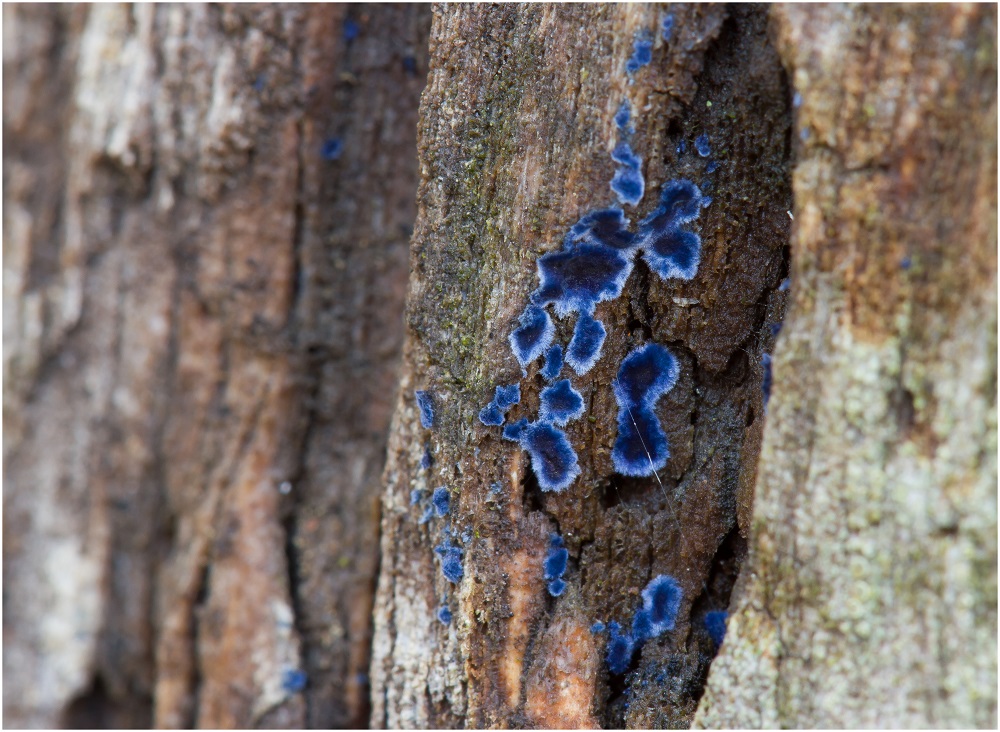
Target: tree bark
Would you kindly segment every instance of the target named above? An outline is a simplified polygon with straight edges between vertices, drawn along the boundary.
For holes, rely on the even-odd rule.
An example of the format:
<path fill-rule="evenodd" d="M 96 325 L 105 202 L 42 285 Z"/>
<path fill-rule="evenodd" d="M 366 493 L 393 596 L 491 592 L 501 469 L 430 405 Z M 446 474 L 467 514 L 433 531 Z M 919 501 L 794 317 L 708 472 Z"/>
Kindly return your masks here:
<path fill-rule="evenodd" d="M 698 701 L 714 646 L 701 625 L 707 610 L 725 609 L 744 548 L 763 419 L 761 354 L 772 346 L 771 327 L 782 318 L 791 199 L 788 163 L 791 97 L 776 52 L 768 41 L 766 7 L 674 6 L 674 32 L 668 43 L 660 35 L 663 7 L 636 5 L 445 6 L 437 9 L 431 35 L 431 69 L 420 113 L 419 148 L 422 174 L 411 260 L 407 339 L 399 400 L 390 438 L 382 523 L 382 561 L 375 612 L 373 727 L 596 726 L 687 727 Z M 524 378 L 506 340 L 535 287 L 537 256 L 560 247 L 565 231 L 585 213 L 611 204 L 612 150 L 618 140 L 613 117 L 626 97 L 634 110 L 633 146 L 642 159 L 648 194 L 629 217 L 638 219 L 654 208 L 662 182 L 689 177 L 711 191 L 713 201 L 698 220 L 703 244 L 701 268 L 693 282 L 663 281 L 638 263 L 622 297 L 596 308 L 608 332 L 603 356 L 592 371 L 572 383 L 583 395 L 588 415 L 567 427 L 583 473 L 565 493 L 540 493 L 525 454 L 476 419 L 497 384 L 520 383 L 522 398 L 507 419 L 534 418 L 543 381 L 532 364 Z M 625 479 L 613 473 L 610 457 L 618 414 L 610 385 L 626 352 L 649 340 L 668 345 L 681 362 L 680 382 L 659 404 L 673 457 L 657 479 Z M 604 670 L 604 638 L 589 631 L 595 620 L 627 623 L 649 578 L 664 572 L 679 578 L 685 595 L 676 632 L 644 646 L 627 686 Z M 559 598 L 548 597 L 541 570 L 550 532 L 560 531 L 571 554 L 567 591 Z M 450 533 L 464 552 L 464 579 L 454 586 L 442 576 L 434 550 Z M 423 504 L 411 505 L 412 490 L 427 495 L 439 486 L 451 492 L 449 516 L 420 524 Z M 656 38 L 652 63 L 630 78 L 623 69 L 641 32 Z M 413 390 L 431 390 L 438 412 L 434 430 L 421 428 Z M 712 175 L 692 144 L 701 133 L 709 136 L 718 170 Z M 566 345 L 573 321 L 559 321 L 557 340 Z M 435 457 L 429 471 L 419 467 L 426 443 Z M 450 625 L 435 619 L 442 604 L 454 614 Z"/>
<path fill-rule="evenodd" d="M 712 670 L 696 727 L 996 727 L 997 549 L 996 459 L 997 289 L 996 7 L 981 6 L 782 6 L 774 9 L 776 43 L 802 102 L 796 114 L 795 224 L 792 248 L 792 302 L 774 359 L 774 386 L 754 510 L 751 552 L 725 644 Z"/>
<path fill-rule="evenodd" d="M 416 105 L 424 82 L 429 11 L 425 6 L 5 6 L 4 85 L 4 677 L 4 720 L 15 726 L 343 726 L 363 724 L 368 716 L 367 675 L 378 527 L 377 498 L 400 355 L 408 241 L 414 218 Z M 308 674 L 304 694 L 295 693 L 298 670 Z"/>

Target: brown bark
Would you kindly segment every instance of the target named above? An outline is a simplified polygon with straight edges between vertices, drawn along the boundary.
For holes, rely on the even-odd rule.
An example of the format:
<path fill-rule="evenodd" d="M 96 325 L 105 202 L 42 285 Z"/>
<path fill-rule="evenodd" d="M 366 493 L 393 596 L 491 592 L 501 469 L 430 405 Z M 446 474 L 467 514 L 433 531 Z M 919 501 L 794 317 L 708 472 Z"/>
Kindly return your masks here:
<path fill-rule="evenodd" d="M 687 726 L 694 712 L 713 647 L 701 624 L 706 610 L 726 607 L 742 545 L 739 522 L 748 518 L 763 416 L 760 356 L 771 344 L 769 326 L 781 318 L 790 197 L 787 163 L 790 97 L 776 53 L 768 41 L 765 8 L 674 7 L 675 31 L 670 44 L 659 38 L 664 8 L 647 5 L 447 6 L 437 10 L 431 36 L 431 70 L 420 114 L 421 185 L 411 259 L 407 347 L 389 449 L 372 677 L 374 726 Z M 598 366 L 572 383 L 584 396 L 588 415 L 567 427 L 584 472 L 564 494 L 539 492 L 525 454 L 476 419 L 497 384 L 521 382 L 522 401 L 507 418 L 535 417 L 542 380 L 533 364 L 524 380 L 506 340 L 536 283 L 536 257 L 561 245 L 564 233 L 584 212 L 612 204 L 610 151 L 617 142 L 613 116 L 626 96 L 636 113 L 633 146 L 644 160 L 647 196 L 629 216 L 635 221 L 655 207 L 660 183 L 673 178 L 714 179 L 713 202 L 699 220 L 704 252 L 698 276 L 691 282 L 662 281 L 638 263 L 622 298 L 597 306 L 609 334 Z M 680 381 L 659 408 L 673 456 L 658 480 L 616 477 L 610 462 L 617 412 L 610 384 L 625 353 L 647 340 L 668 344 L 682 364 Z M 604 639 L 588 630 L 595 620 L 628 622 L 648 579 L 662 572 L 679 577 L 686 593 L 677 630 L 637 653 L 629 696 L 604 668 Z M 549 533 L 558 529 L 572 553 L 567 590 L 561 598 L 548 597 L 541 571 Z M 456 587 L 443 578 L 434 551 L 447 525 L 464 549 L 464 580 Z M 410 506 L 410 492 L 446 486 L 453 496 L 450 517 L 420 525 L 421 506 Z M 654 61 L 629 84 L 624 70 L 636 31 L 655 31 Z M 414 404 L 413 389 L 432 389 L 439 410 L 436 430 L 421 429 Z M 702 132 L 710 136 L 720 168 L 711 176 L 691 145 Z M 418 467 L 425 442 L 435 451 L 430 472 Z M 572 318 L 557 323 L 559 342 L 567 344 Z M 434 617 L 443 602 L 455 618 L 446 626 Z M 683 138 L 689 152 L 675 152 Z"/>
<path fill-rule="evenodd" d="M 416 106 L 426 67 L 427 8 L 420 6 L 9 6 L 4 7 L 4 461 L 4 714 L 11 725 L 336 726 L 364 723 L 377 522 L 376 502 L 401 341 L 407 242 L 414 218 Z M 307 671 L 309 684 L 301 695 L 282 688 L 282 674 L 293 668 Z M 329 138 L 343 139 L 343 154 L 331 162 L 320 153 Z M 361 30 L 350 43 L 342 32 L 348 15 Z"/>

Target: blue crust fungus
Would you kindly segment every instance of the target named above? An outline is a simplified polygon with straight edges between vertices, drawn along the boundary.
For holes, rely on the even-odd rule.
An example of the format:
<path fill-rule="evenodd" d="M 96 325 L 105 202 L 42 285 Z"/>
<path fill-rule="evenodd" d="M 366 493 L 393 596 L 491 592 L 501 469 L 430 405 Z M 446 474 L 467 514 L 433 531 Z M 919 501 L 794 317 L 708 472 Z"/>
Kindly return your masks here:
<path fill-rule="evenodd" d="M 426 429 L 431 429 L 434 427 L 435 415 L 433 400 L 431 392 L 426 390 L 416 390 L 415 395 L 416 401 L 419 408 L 421 425 Z"/>
<path fill-rule="evenodd" d="M 562 369 L 563 363 L 563 350 L 561 345 L 557 344 L 551 347 L 546 354 L 543 367 L 539 373 L 548 381 L 552 381 L 557 378 Z"/>
<path fill-rule="evenodd" d="M 728 612 L 719 610 L 707 612 L 704 619 L 704 626 L 716 647 L 720 647 L 725 637 Z"/>
<path fill-rule="evenodd" d="M 539 412 L 539 419 L 544 422 L 548 422 L 561 427 L 582 415 L 584 411 L 584 404 L 583 399 L 579 392 L 574 389 L 568 379 L 563 379 L 544 389 L 540 396 L 541 404 Z"/>
<path fill-rule="evenodd" d="M 509 340 L 514 354 L 521 366 L 525 367 L 540 356 L 550 345 L 554 337 L 555 329 L 550 316 L 547 312 L 536 304 L 528 306 L 521 315 L 519 321 L 519 327 L 511 333 Z"/>
<path fill-rule="evenodd" d="M 641 169 L 642 159 L 633 152 L 629 144 L 621 141 L 612 153 L 612 158 L 618 165 L 610 183 L 610 187 L 617 197 L 620 203 L 634 206 L 638 204 L 644 196 L 645 184 Z"/>
<path fill-rule="evenodd" d="M 708 205 L 708 200 L 694 183 L 685 179 L 669 181 L 662 188 L 660 205 L 640 223 L 637 240 L 651 269 L 655 271 L 664 279 L 675 278 L 690 280 L 695 276 L 700 262 L 700 235 L 680 228 L 697 219 L 702 208 Z"/>
<path fill-rule="evenodd" d="M 432 503 L 435 513 L 438 517 L 442 517 L 448 514 L 450 509 L 450 494 L 447 488 L 443 487 L 439 487 L 434 490 L 432 497 Z"/>
<path fill-rule="evenodd" d="M 621 633 L 621 628 L 617 622 L 611 621 L 608 625 L 609 638 L 607 646 L 605 659 L 609 670 L 612 674 L 621 675 L 626 671 L 631 662 L 635 647 L 635 643 L 630 633 Z"/>
<path fill-rule="evenodd" d="M 648 65 L 652 59 L 652 55 L 653 41 L 643 37 L 641 35 L 636 37 L 633 43 L 633 54 L 626 63 L 625 70 L 628 75 L 632 75 L 642 67 Z"/>
<path fill-rule="evenodd" d="M 600 356 L 607 333 L 603 323 L 586 314 L 581 314 L 577 320 L 571 341 L 567 349 L 566 362 L 580 375 L 584 375 L 595 365 Z"/>
<path fill-rule="evenodd" d="M 438 621 L 445 625 L 447 625 L 451 623 L 453 617 L 450 608 L 446 604 L 442 604 L 437 611 L 437 617 Z"/>
<path fill-rule="evenodd" d="M 622 209 L 613 207 L 593 211 L 583 216 L 570 230 L 564 240 L 568 249 L 574 244 L 584 242 L 597 245 L 602 245 L 625 252 L 633 250 L 635 246 L 635 234 L 627 230 L 629 222 Z"/>
<path fill-rule="evenodd" d="M 444 577 L 450 582 L 456 584 L 460 582 L 464 574 L 462 563 L 462 550 L 451 543 L 447 538 L 446 540 L 436 547 L 435 551 L 441 558 L 441 570 Z"/>
<path fill-rule="evenodd" d="M 540 489 L 545 492 L 562 492 L 581 474 L 577 456 L 564 432 L 543 420 L 518 427 L 518 441 L 531 458 L 532 467 L 538 481 Z M 506 428 L 503 436 L 507 436 Z"/>
<path fill-rule="evenodd" d="M 711 153 L 711 149 L 708 135 L 702 134 L 696 138 L 695 143 L 696 149 L 700 157 L 708 157 Z"/>
<path fill-rule="evenodd" d="M 631 111 L 631 106 L 627 98 L 623 100 L 614 118 L 615 123 L 619 130 L 627 133 L 633 131 L 630 125 Z"/>
<path fill-rule="evenodd" d="M 497 426 L 503 424 L 504 416 L 510 407 L 520 402 L 520 385 L 516 383 L 504 386 L 500 385 L 495 387 L 494 397 L 489 404 L 480 411 L 479 419 L 482 424 L 489 426 Z"/>
<path fill-rule="evenodd" d="M 619 407 L 618 422 L 618 434 L 612 453 L 612 459 L 616 472 L 626 476 L 640 477 L 652 475 L 666 464 L 669 454 L 667 439 L 654 412 L 656 401 L 673 387 L 677 380 L 679 372 L 677 361 L 667 349 L 654 342 L 635 349 L 623 360 L 614 384 L 614 393 Z"/>
<path fill-rule="evenodd" d="M 532 296 L 535 306 L 553 305 L 557 314 L 563 317 L 575 311 L 592 314 L 597 303 L 618 298 L 632 269 L 632 261 L 620 252 L 603 245 L 582 244 L 569 251 L 549 252 L 538 259 L 538 272 L 540 284 Z M 538 352 L 537 356 L 550 344 L 551 338 Z"/>
<path fill-rule="evenodd" d="M 566 571 L 568 559 L 568 551 L 564 546 L 563 538 L 557 534 L 553 534 L 550 539 L 549 550 L 543 564 L 544 578 L 547 582 L 547 589 L 553 597 L 561 596 L 567 586 L 562 578 Z"/>

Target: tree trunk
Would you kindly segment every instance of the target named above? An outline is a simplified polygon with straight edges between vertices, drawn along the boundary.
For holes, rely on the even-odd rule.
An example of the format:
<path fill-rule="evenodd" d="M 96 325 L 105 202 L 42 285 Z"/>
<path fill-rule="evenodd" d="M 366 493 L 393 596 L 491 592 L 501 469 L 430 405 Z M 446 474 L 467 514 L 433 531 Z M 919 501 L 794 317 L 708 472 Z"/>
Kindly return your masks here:
<path fill-rule="evenodd" d="M 13 726 L 340 726 L 364 724 L 368 716 L 367 675 L 378 527 L 377 498 L 401 348 L 408 242 L 415 213 L 417 104 L 425 75 L 429 10 L 422 6 L 8 6 L 4 7 L 4 460 L 4 713 Z"/>

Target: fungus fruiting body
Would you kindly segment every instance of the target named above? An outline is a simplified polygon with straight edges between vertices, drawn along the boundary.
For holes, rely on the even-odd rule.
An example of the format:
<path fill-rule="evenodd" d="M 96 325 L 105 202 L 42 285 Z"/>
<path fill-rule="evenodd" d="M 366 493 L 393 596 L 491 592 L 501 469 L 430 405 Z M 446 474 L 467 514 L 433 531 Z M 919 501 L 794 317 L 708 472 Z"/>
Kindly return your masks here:
<path fill-rule="evenodd" d="M 492 402 L 479 412 L 478 418 L 483 425 L 490 426 L 498 426 L 504 423 L 504 416 L 494 403 Z"/>
<path fill-rule="evenodd" d="M 558 597 L 562 595 L 566 587 L 566 583 L 561 579 L 554 579 L 548 583 L 547 588 L 551 596 Z"/>
<path fill-rule="evenodd" d="M 350 42 L 356 39 L 360 33 L 360 27 L 353 19 L 347 18 L 343 24 L 343 36 L 345 41 Z"/>
<path fill-rule="evenodd" d="M 663 19 L 661 26 L 661 34 L 664 41 L 669 42 L 671 38 L 675 20 L 673 14 L 668 14 Z"/>
<path fill-rule="evenodd" d="M 633 43 L 633 54 L 626 64 L 626 73 L 630 75 L 634 74 L 638 69 L 650 63 L 652 58 L 652 52 L 653 42 L 644 38 L 636 38 Z"/>
<path fill-rule="evenodd" d="M 634 153 L 627 142 L 621 142 L 614 149 L 611 156 L 614 162 L 619 164 L 610 183 L 611 188 L 618 198 L 620 203 L 635 206 L 640 202 L 644 194 L 645 184 L 641 169 L 642 159 Z"/>
<path fill-rule="evenodd" d="M 450 609 L 447 605 L 442 605 L 437 612 L 437 618 L 442 624 L 447 625 L 451 623 L 452 619 L 452 613 Z"/>
<path fill-rule="evenodd" d="M 302 691 L 306 686 L 308 679 L 307 674 L 302 670 L 295 668 L 284 669 L 282 673 L 281 685 L 283 690 L 288 693 L 297 693 Z"/>
<path fill-rule="evenodd" d="M 607 208 L 593 211 L 583 216 L 570 230 L 565 238 L 567 245 L 571 246 L 578 243 L 587 243 L 604 246 L 623 251 L 631 251 L 634 247 L 635 235 L 627 230 L 629 222 L 621 208 Z"/>
<path fill-rule="evenodd" d="M 708 157 L 711 153 L 709 138 L 705 133 L 695 139 L 695 146 L 698 153 L 701 157 Z"/>
<path fill-rule="evenodd" d="M 520 384 L 516 383 L 505 386 L 501 385 L 496 386 L 493 400 L 497 407 L 504 411 L 519 403 L 521 397 L 520 388 Z"/>
<path fill-rule="evenodd" d="M 706 630 L 717 648 L 721 645 L 725 637 L 728 614 L 726 611 L 711 611 L 705 614 L 704 625 Z"/>
<path fill-rule="evenodd" d="M 615 123 L 618 129 L 626 132 L 630 131 L 630 126 L 631 108 L 628 100 L 624 98 L 614 118 Z"/>
<path fill-rule="evenodd" d="M 596 303 L 617 298 L 621 293 L 632 267 L 631 260 L 618 251 L 602 245 L 581 244 L 570 251 L 551 252 L 538 259 L 539 286 L 532 296 L 536 306 L 553 304 L 557 314 L 565 316 L 573 312 L 593 313 Z"/>
<path fill-rule="evenodd" d="M 426 470 L 432 466 L 433 462 L 429 446 L 425 446 L 424 452 L 421 459 L 419 466 L 421 469 Z"/>
<path fill-rule="evenodd" d="M 595 365 L 600 356 L 607 333 L 604 324 L 587 314 L 582 314 L 578 317 L 574 330 L 573 336 L 567 349 L 566 362 L 580 375 L 584 375 Z"/>
<path fill-rule="evenodd" d="M 597 621 L 590 627 L 590 631 L 594 634 L 598 634 L 604 632 L 605 626 L 603 622 Z"/>
<path fill-rule="evenodd" d="M 540 394 L 541 404 L 539 414 L 539 419 L 544 422 L 548 422 L 561 427 L 582 415 L 584 411 L 584 404 L 582 396 L 574 389 L 568 379 L 563 379 L 544 389 Z"/>
<path fill-rule="evenodd" d="M 430 391 L 422 390 L 418 390 L 414 393 L 419 408 L 421 425 L 426 429 L 430 429 L 434 427 L 435 413 L 432 395 Z"/>
<path fill-rule="evenodd" d="M 679 375 L 679 368 L 676 358 L 664 347 L 655 343 L 649 343 L 638 347 L 626 356 L 621 363 L 614 386 L 614 392 L 619 405 L 628 405 L 634 407 L 653 407 L 658 399 L 673 388 Z"/>
<path fill-rule="evenodd" d="M 618 422 L 618 434 L 612 452 L 612 461 L 616 471 L 623 475 L 638 477 L 652 475 L 664 466 L 669 458 L 669 445 L 654 410 L 657 400 L 671 389 L 677 381 L 679 369 L 676 359 L 666 348 L 653 342 L 635 349 L 622 361 L 614 385 L 614 393 L 619 407 Z"/>
<path fill-rule="evenodd" d="M 561 578 L 565 572 L 567 566 L 568 556 L 568 550 L 562 547 L 550 549 L 544 563 L 544 577 L 547 581 Z"/>
<path fill-rule="evenodd" d="M 772 383 L 772 359 L 770 354 L 765 353 L 761 355 L 762 374 L 761 381 L 761 387 L 763 395 L 763 400 L 765 411 L 766 411 L 770 396 Z"/>
<path fill-rule="evenodd" d="M 667 438 L 661 427 L 658 419 L 652 411 L 642 407 L 626 407 L 620 409 L 618 420 L 618 433 L 612 451 L 612 461 L 615 471 L 621 475 L 633 477 L 643 477 L 651 475 L 663 468 L 669 459 L 669 446 Z"/>
<path fill-rule="evenodd" d="M 612 621 L 608 625 L 609 638 L 606 653 L 606 661 L 609 671 L 616 675 L 621 675 L 626 671 L 630 663 L 634 652 L 635 642 L 631 635 L 627 633 L 623 634 L 617 622 Z"/>
<path fill-rule="evenodd" d="M 461 581 L 464 574 L 462 563 L 462 550 L 450 543 L 450 540 L 447 540 L 435 548 L 435 552 L 441 556 L 441 568 L 443 576 L 449 581 L 456 584 Z"/>
<path fill-rule="evenodd" d="M 418 488 L 411 490 L 410 497 L 410 504 L 411 506 L 415 505 L 421 501 L 423 493 L 423 489 Z"/>
<path fill-rule="evenodd" d="M 705 169 L 706 173 L 711 174 L 715 172 L 718 166 L 718 162 L 713 160 L 708 162 Z"/>
<path fill-rule="evenodd" d="M 696 273 L 700 260 L 701 237 L 696 233 L 683 230 L 682 226 L 695 220 L 709 201 L 693 182 L 683 179 L 666 183 L 661 192 L 661 205 L 640 223 L 637 239 L 638 246 L 643 250 L 646 261 L 662 278 L 692 279 Z"/>
<path fill-rule="evenodd" d="M 521 315 L 519 321 L 519 327 L 511 333 L 509 340 L 516 358 L 523 368 L 540 356 L 550 345 L 554 337 L 555 329 L 551 319 L 547 312 L 536 305 L 529 305 Z"/>
<path fill-rule="evenodd" d="M 539 372 L 547 381 L 551 381 L 557 378 L 562 369 L 563 363 L 563 350 L 561 345 L 557 344 L 551 347 L 546 354 L 545 361 L 543 367 Z"/>
<path fill-rule="evenodd" d="M 335 161 L 341 156 L 343 148 L 342 141 L 338 138 L 329 138 L 324 143 L 321 150 L 321 155 L 325 161 Z"/>
<path fill-rule="evenodd" d="M 506 425 L 502 433 L 503 438 L 515 442 L 519 442 L 528 426 L 528 421 L 525 417 L 515 422 Z"/>
<path fill-rule="evenodd" d="M 669 575 L 659 575 L 650 581 L 642 593 L 643 603 L 642 611 L 648 614 L 651 625 L 652 638 L 674 629 L 683 593 L 681 588 L 677 581 Z"/>
<path fill-rule="evenodd" d="M 447 515 L 450 509 L 450 494 L 447 488 L 443 487 L 439 487 L 434 490 L 432 497 L 432 503 L 436 514 L 439 518 Z"/>
<path fill-rule="evenodd" d="M 547 492 L 559 492 L 567 488 L 581 472 L 577 456 L 564 432 L 547 422 L 539 421 L 518 427 L 518 440 L 525 451 L 529 453 L 533 469 L 541 490 Z"/>

